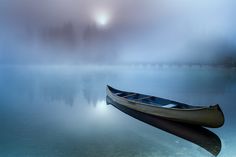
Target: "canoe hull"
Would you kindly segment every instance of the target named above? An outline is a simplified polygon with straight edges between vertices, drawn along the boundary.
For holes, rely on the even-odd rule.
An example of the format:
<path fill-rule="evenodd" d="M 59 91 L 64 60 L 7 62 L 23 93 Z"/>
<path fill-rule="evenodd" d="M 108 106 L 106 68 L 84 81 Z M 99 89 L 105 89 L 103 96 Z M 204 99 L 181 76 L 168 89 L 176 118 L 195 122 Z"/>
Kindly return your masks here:
<path fill-rule="evenodd" d="M 223 113 L 218 105 L 208 107 L 204 107 L 195 109 L 182 109 L 164 108 L 160 106 L 154 106 L 142 103 L 135 102 L 118 96 L 111 91 L 110 88 L 112 87 L 107 87 L 107 96 L 109 96 L 113 101 L 118 103 L 124 106 L 140 112 L 168 119 L 173 121 L 190 124 L 214 128 L 221 127 L 224 123 L 224 117 Z"/>
<path fill-rule="evenodd" d="M 215 134 L 209 130 L 200 126 L 192 125 L 171 121 L 167 119 L 154 116 L 147 114 L 134 110 L 131 109 L 117 103 L 112 100 L 107 96 L 106 99 L 107 104 L 111 104 L 112 105 L 121 111 L 129 115 L 134 118 L 167 132 L 187 140 L 196 144 L 207 150 L 209 152 L 215 156 L 217 156 L 221 150 L 221 141 L 219 137 Z"/>

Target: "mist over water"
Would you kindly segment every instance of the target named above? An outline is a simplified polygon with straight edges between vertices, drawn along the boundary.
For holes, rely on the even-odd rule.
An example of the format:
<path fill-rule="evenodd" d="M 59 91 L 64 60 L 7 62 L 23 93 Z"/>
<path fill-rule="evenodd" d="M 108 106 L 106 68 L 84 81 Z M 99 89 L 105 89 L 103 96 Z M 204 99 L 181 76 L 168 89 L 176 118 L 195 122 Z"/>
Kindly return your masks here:
<path fill-rule="evenodd" d="M 234 69 L 217 68 L 183 67 L 112 67 L 108 66 L 94 67 L 68 66 L 2 66 L 0 69 L 0 119 L 1 123 L 0 128 L 0 156 L 192 156 L 200 157 L 212 155 L 200 147 L 180 138 L 143 123 L 121 112 L 112 106 L 106 105 L 105 96 L 106 98 L 105 87 L 108 84 L 123 90 L 132 91 L 148 94 L 183 102 L 194 105 L 211 105 L 219 103 L 225 115 L 225 125 L 221 128 L 211 130 L 220 137 L 222 144 L 222 149 L 218 157 L 229 156 L 233 156 L 235 153 L 234 149 L 235 141 L 234 134 L 236 127 L 234 123 L 235 118 L 234 109 L 236 87 L 236 74 Z"/>
<path fill-rule="evenodd" d="M 92 0 L 87 1 L 77 0 L 52 0 L 36 2 L 31 0 L 20 0 L 16 1 L 10 0 L 1 0 L 0 13 L 0 64 L 21 64 L 33 65 L 64 64 L 70 65 L 93 64 L 119 64 L 142 63 L 162 63 L 171 64 L 175 63 L 186 64 L 191 64 L 195 63 L 204 64 L 226 64 L 230 66 L 236 65 L 236 31 L 235 26 L 236 22 L 234 17 L 236 4 L 234 0 L 201 0 L 196 2 L 181 0 L 177 2 L 173 0 L 140 1 L 132 0 L 125 1 L 105 0 L 100 1 Z"/>

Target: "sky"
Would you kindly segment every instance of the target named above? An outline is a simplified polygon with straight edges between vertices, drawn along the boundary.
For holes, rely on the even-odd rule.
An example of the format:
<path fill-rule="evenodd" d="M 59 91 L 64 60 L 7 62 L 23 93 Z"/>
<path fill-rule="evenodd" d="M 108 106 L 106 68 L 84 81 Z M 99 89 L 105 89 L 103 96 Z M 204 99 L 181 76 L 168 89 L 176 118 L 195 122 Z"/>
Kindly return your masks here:
<path fill-rule="evenodd" d="M 153 63 L 189 63 L 193 62 L 212 63 L 229 58 L 236 60 L 236 2 L 233 0 L 200 0 L 196 1 L 182 0 L 109 0 L 43 0 L 39 1 L 31 0 L 0 0 L 0 64 L 112 64 Z"/>

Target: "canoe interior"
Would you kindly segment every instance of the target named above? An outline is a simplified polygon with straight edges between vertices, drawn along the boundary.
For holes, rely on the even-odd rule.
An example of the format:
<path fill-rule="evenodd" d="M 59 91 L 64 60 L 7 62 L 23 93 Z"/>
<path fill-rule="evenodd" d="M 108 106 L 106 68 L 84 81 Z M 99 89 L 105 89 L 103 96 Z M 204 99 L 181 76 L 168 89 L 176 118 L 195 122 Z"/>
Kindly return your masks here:
<path fill-rule="evenodd" d="M 119 97 L 125 98 L 125 99 L 137 102 L 138 103 L 144 103 L 148 105 L 155 105 L 160 107 L 171 108 L 182 109 L 186 109 L 203 108 L 200 106 L 192 106 L 182 103 L 166 99 L 152 96 L 137 93 L 121 91 L 113 88 L 109 86 L 108 85 L 108 89 L 115 95 Z"/>

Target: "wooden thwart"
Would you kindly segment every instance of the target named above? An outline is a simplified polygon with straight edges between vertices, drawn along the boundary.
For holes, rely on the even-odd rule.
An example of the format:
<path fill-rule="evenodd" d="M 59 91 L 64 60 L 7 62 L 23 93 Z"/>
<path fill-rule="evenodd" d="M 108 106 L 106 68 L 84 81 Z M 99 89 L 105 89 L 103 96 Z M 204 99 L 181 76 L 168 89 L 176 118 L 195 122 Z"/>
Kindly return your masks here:
<path fill-rule="evenodd" d="M 136 95 L 136 93 L 134 93 L 124 96 L 124 98 L 128 98 L 127 97 Z"/>
<path fill-rule="evenodd" d="M 146 99 L 151 97 L 152 96 L 148 96 L 146 97 L 135 99 L 133 100 L 141 100 Z"/>

